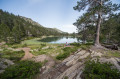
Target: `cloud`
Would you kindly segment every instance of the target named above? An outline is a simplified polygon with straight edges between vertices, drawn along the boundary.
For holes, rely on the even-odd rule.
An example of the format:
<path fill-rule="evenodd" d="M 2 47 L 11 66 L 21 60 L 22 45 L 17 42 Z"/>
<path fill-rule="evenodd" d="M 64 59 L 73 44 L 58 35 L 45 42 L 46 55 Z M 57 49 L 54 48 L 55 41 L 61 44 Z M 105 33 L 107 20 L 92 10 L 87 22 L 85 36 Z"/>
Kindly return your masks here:
<path fill-rule="evenodd" d="M 68 25 L 64 25 L 60 27 L 57 28 L 61 30 L 62 30 L 62 31 L 70 33 L 77 32 L 76 28 L 77 29 L 74 25 L 70 24 L 72 25 L 69 24 Z"/>

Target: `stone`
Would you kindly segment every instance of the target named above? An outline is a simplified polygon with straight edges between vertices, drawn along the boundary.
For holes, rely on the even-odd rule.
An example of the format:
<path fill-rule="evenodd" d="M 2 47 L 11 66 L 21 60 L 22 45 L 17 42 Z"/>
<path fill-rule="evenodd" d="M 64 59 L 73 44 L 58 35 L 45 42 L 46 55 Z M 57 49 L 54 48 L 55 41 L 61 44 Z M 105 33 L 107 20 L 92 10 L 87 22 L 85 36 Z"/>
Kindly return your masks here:
<path fill-rule="evenodd" d="M 44 47 L 41 49 L 48 49 L 50 47 L 48 46 Z"/>
<path fill-rule="evenodd" d="M 56 79 L 62 79 L 66 76 L 70 77 L 69 76 L 69 75 L 78 69 L 82 64 L 83 63 L 79 62 L 69 68 L 57 77 Z M 68 77 L 68 79 L 69 79 L 69 78 Z"/>
<path fill-rule="evenodd" d="M 0 70 L 0 74 L 4 72 L 6 70 Z"/>

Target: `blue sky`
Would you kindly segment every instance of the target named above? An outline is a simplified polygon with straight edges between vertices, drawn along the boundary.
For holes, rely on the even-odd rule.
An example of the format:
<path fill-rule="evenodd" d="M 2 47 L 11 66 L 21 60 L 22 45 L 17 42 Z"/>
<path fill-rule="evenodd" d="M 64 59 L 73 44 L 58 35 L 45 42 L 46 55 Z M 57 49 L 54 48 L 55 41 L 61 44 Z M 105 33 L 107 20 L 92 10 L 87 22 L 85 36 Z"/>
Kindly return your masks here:
<path fill-rule="evenodd" d="M 77 27 L 73 26 L 73 24 L 80 15 L 82 15 L 83 12 L 80 12 L 73 10 L 73 7 L 77 4 L 75 3 L 79 0 L 0 0 L 0 9 L 4 9 L 2 10 L 7 11 L 16 15 L 24 16 L 32 19 L 33 20 L 46 27 L 55 28 L 57 28 L 63 31 L 71 33 L 76 32 L 76 28 Z M 118 3 L 120 4 L 120 0 L 113 0 L 113 2 Z"/>

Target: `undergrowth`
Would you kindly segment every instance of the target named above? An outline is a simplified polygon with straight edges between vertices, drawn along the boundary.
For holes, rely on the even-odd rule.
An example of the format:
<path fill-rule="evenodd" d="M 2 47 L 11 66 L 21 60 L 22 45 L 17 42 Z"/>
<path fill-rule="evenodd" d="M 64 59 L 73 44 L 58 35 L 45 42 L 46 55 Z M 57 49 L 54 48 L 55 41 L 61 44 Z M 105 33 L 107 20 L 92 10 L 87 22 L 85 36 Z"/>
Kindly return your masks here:
<path fill-rule="evenodd" d="M 83 79 L 120 79 L 120 72 L 116 69 L 112 68 L 113 65 L 108 63 L 101 63 L 97 61 L 96 64 L 94 61 L 90 61 L 86 63 L 85 68 L 83 72 L 83 76 L 82 74 Z"/>
<path fill-rule="evenodd" d="M 32 77 L 39 72 L 39 68 L 43 65 L 41 63 L 37 63 L 33 61 L 20 61 L 20 62 L 5 69 L 5 72 L 4 72 L 0 75 L 0 79 L 34 79 Z"/>
<path fill-rule="evenodd" d="M 2 58 L 6 58 L 14 61 L 19 61 L 25 54 L 23 50 L 19 51 L 15 51 L 4 49 L 1 53 L 2 55 L 1 56 Z"/>
<path fill-rule="evenodd" d="M 59 54 L 55 57 L 57 58 L 55 59 L 62 60 L 66 58 L 72 53 L 78 50 L 77 49 L 76 47 L 70 48 L 72 47 L 67 47 L 62 49 L 63 51 L 64 52 Z"/>

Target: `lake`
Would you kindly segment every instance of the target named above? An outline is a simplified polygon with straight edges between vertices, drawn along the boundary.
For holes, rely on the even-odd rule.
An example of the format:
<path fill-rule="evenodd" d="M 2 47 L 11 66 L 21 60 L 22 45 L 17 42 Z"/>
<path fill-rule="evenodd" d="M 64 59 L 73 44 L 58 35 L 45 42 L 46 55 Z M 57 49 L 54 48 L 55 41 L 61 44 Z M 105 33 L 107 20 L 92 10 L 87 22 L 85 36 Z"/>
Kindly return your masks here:
<path fill-rule="evenodd" d="M 81 42 L 83 41 L 79 39 L 81 38 L 77 37 L 46 37 L 48 38 L 44 38 L 40 40 L 37 40 L 37 41 L 51 43 L 55 43 L 53 44 L 57 43 L 55 44 L 67 43 L 65 42 L 70 43 L 78 42 L 76 43 Z"/>

